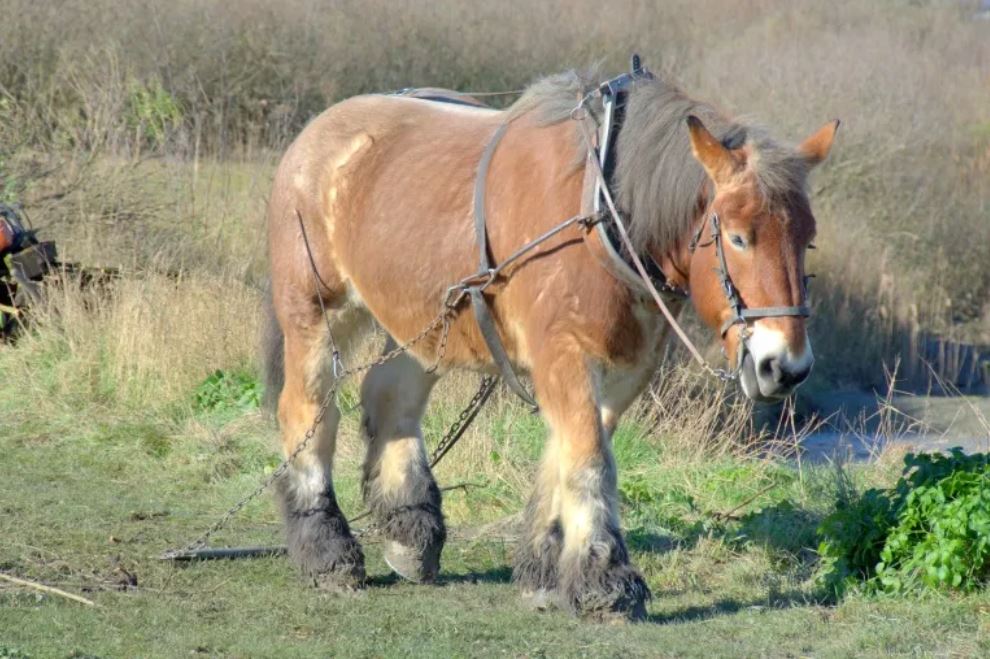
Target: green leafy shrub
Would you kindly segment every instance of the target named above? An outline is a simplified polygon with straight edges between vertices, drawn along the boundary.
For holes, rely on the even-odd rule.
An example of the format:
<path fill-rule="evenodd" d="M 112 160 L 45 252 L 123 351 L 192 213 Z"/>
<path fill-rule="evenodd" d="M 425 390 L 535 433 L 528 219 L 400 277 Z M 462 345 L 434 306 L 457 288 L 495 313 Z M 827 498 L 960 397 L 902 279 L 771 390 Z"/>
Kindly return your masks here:
<path fill-rule="evenodd" d="M 181 125 L 182 112 L 174 97 L 157 81 L 147 84 L 133 83 L 128 99 L 126 119 L 130 127 L 137 130 L 150 146 L 158 148 L 164 144 L 168 131 Z"/>
<path fill-rule="evenodd" d="M 869 489 L 860 496 L 841 500 L 834 512 L 823 520 L 818 531 L 821 540 L 819 548 L 823 561 L 818 583 L 831 595 L 839 597 L 850 587 L 862 583 L 867 591 L 896 593 L 931 588 L 971 590 L 982 586 L 990 574 L 990 454 L 965 455 L 959 448 L 948 454 L 907 454 L 903 474 L 893 489 Z"/>
<path fill-rule="evenodd" d="M 261 387 L 256 377 L 249 373 L 238 371 L 231 372 L 220 370 L 216 370 L 199 385 L 195 389 L 193 396 L 193 403 L 195 408 L 200 411 L 243 411 L 260 407 L 261 401 Z"/>

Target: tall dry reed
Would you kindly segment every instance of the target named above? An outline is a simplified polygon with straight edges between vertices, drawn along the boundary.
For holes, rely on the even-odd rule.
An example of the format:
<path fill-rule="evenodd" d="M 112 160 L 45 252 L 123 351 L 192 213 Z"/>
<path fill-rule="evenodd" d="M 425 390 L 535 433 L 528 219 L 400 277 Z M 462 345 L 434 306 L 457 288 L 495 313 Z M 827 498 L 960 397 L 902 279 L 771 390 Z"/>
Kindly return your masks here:
<path fill-rule="evenodd" d="M 922 334 L 933 333 L 973 341 L 990 341 L 990 188 L 990 22 L 971 19 L 976 3 L 923 1 L 796 3 L 767 0 L 675 0 L 654 4 L 623 0 L 604 6 L 590 0 L 486 3 L 479 0 L 288 2 L 196 0 L 68 0 L 58 3 L 0 0 L 0 196 L 22 201 L 70 254 L 87 261 L 144 263 L 152 254 L 166 254 L 173 267 L 231 271 L 256 286 L 263 277 L 263 213 L 268 177 L 281 149 L 308 119 L 336 100 L 355 94 L 433 84 L 471 91 L 517 89 L 541 75 L 572 67 L 598 66 L 608 72 L 622 70 L 631 51 L 641 51 L 648 65 L 733 113 L 757 117 L 782 137 L 797 140 L 833 116 L 844 121 L 834 153 L 813 179 L 813 200 L 819 222 L 819 251 L 810 257 L 815 315 L 811 328 L 819 357 L 818 376 L 834 384 L 883 384 L 882 362 L 901 358 L 908 371 Z"/>

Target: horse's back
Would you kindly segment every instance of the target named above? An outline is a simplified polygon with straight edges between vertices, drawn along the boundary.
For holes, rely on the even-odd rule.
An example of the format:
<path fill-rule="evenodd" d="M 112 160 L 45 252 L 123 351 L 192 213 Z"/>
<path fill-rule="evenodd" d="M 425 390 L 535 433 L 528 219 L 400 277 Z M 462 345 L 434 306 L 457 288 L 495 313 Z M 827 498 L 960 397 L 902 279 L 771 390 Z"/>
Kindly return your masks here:
<path fill-rule="evenodd" d="M 291 271 L 293 280 L 304 284 L 306 256 L 299 253 L 298 211 L 305 221 L 309 240 L 324 278 L 332 279 L 337 291 L 356 296 L 400 339 L 407 329 L 391 321 L 394 313 L 425 325 L 426 300 L 438 300 L 447 286 L 478 267 L 471 217 L 473 183 L 481 153 L 503 116 L 503 112 L 461 103 L 449 103 L 402 96 L 368 95 L 343 100 L 312 120 L 289 147 L 276 173 L 269 208 L 269 247 L 274 279 L 280 266 Z M 403 300 L 396 299 L 395 291 L 403 290 Z"/>
<path fill-rule="evenodd" d="M 335 184 L 345 174 L 371 176 L 371 182 L 381 176 L 376 170 L 419 169 L 417 165 L 438 167 L 445 154 L 481 151 L 492 126 L 499 121 L 500 112 L 462 100 L 468 98 L 445 90 L 430 90 L 430 100 L 404 95 L 365 95 L 353 97 L 335 104 L 313 119 L 301 132 L 287 150 L 276 173 L 273 197 L 288 193 L 290 197 L 302 196 L 306 201 L 318 202 L 331 191 L 341 192 Z M 431 100 L 446 95 L 458 102 Z"/>

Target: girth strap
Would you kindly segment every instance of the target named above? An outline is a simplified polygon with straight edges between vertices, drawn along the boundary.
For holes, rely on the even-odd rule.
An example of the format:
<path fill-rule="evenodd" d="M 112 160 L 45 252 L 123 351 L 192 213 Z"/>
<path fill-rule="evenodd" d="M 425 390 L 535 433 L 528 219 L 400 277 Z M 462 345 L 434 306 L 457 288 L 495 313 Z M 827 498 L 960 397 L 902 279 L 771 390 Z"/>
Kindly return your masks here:
<path fill-rule="evenodd" d="M 512 391 L 535 412 L 539 406 L 519 380 L 504 347 L 483 290 L 487 283 L 483 283 L 467 287 L 477 323 L 494 362 L 499 369 L 503 379 Z M 494 274 L 492 260 L 489 254 L 485 214 L 486 183 L 489 166 L 499 143 L 507 130 L 510 123 L 506 122 L 499 126 L 483 152 L 478 168 L 475 184 L 473 201 L 476 239 L 479 251 L 479 275 Z"/>

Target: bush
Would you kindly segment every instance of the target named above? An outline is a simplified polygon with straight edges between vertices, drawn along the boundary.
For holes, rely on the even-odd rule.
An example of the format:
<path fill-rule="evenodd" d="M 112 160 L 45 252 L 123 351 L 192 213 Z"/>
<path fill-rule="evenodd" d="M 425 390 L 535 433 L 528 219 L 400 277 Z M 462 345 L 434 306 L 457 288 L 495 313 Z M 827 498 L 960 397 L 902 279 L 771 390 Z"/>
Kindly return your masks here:
<path fill-rule="evenodd" d="M 193 401 L 196 409 L 202 411 L 242 411 L 260 408 L 261 398 L 261 388 L 257 378 L 248 373 L 216 370 L 199 385 L 194 392 Z"/>
<path fill-rule="evenodd" d="M 129 126 L 146 141 L 151 148 L 161 148 L 165 143 L 168 132 L 179 127 L 182 120 L 182 113 L 174 98 L 162 87 L 158 80 L 146 85 L 133 82 L 128 99 L 126 119 Z"/>
<path fill-rule="evenodd" d="M 848 588 L 862 583 L 867 591 L 898 593 L 934 588 L 972 590 L 981 587 L 990 573 L 990 454 L 966 455 L 957 447 L 948 455 L 936 454 L 906 455 L 904 472 L 894 488 L 888 490 L 872 488 L 858 497 L 840 501 L 836 509 L 819 527 L 820 544 L 819 551 L 824 560 L 818 583 L 832 596 L 840 597 Z"/>

